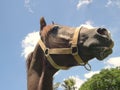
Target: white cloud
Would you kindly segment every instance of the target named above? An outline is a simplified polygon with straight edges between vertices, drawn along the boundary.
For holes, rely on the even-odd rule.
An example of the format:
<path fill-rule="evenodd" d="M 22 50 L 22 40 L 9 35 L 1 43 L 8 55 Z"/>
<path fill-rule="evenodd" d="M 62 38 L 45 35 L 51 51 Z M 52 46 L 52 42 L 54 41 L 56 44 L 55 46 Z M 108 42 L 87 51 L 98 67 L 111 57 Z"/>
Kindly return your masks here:
<path fill-rule="evenodd" d="M 31 13 L 34 13 L 32 9 L 30 4 L 30 0 L 25 0 L 24 3 L 25 8 Z"/>
<path fill-rule="evenodd" d="M 86 79 L 90 78 L 95 74 L 97 74 L 101 71 L 91 71 L 88 73 L 84 74 L 84 76 Z"/>
<path fill-rule="evenodd" d="M 78 4 L 77 5 L 77 9 L 80 9 L 82 6 L 87 5 L 93 2 L 91 1 L 93 0 L 79 0 Z"/>
<path fill-rule="evenodd" d="M 106 7 L 113 6 L 118 6 L 116 7 L 120 8 L 120 0 L 108 0 L 107 4 L 105 5 Z"/>
<path fill-rule="evenodd" d="M 113 1 L 109 0 L 108 1 L 106 5 L 106 7 L 107 7 L 113 3 L 111 2 Z"/>
<path fill-rule="evenodd" d="M 26 59 L 28 55 L 28 54 L 34 50 L 34 48 L 36 45 L 40 37 L 39 34 L 39 32 L 33 32 L 31 33 L 30 33 L 26 36 L 24 40 L 22 40 L 22 49 L 23 47 L 22 53 L 22 57 L 23 55 Z"/>
<path fill-rule="evenodd" d="M 104 63 L 106 64 L 105 68 L 110 68 L 120 66 L 120 57 L 113 57 L 111 58 Z"/>
<path fill-rule="evenodd" d="M 90 20 L 89 20 L 84 23 L 87 25 L 92 25 L 94 23 Z"/>

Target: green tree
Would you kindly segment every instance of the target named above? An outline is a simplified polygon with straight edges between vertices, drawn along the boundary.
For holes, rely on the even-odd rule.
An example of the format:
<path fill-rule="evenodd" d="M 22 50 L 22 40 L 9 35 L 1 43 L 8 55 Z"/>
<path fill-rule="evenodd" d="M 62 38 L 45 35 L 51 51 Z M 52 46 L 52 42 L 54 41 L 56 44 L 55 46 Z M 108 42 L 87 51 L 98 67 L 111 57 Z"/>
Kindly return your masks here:
<path fill-rule="evenodd" d="M 65 80 L 64 80 L 63 84 L 60 85 L 65 89 L 63 90 L 76 90 L 75 84 L 76 82 L 73 78 L 69 78 Z"/>
<path fill-rule="evenodd" d="M 105 69 L 104 69 L 98 74 L 93 75 L 90 79 L 89 79 L 81 86 L 79 90 L 120 90 L 120 69 L 118 66 L 117 68 Z"/>
<path fill-rule="evenodd" d="M 53 88 L 53 90 L 57 90 L 60 85 L 60 82 L 56 82 L 58 83 L 54 83 Z"/>

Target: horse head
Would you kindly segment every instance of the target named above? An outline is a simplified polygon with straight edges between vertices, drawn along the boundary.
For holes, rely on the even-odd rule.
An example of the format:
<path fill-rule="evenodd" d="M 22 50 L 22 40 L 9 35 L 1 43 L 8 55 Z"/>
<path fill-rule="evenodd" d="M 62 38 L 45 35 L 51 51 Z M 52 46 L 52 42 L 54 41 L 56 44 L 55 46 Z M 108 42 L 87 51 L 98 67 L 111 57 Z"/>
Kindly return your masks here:
<path fill-rule="evenodd" d="M 78 50 L 77 51 L 77 52 L 79 56 L 85 65 L 90 59 L 97 58 L 98 60 L 102 60 L 112 53 L 112 49 L 114 45 L 114 43 L 112 39 L 111 38 L 110 32 L 105 28 L 101 27 L 89 27 L 86 25 L 80 25 L 82 26 L 75 28 L 77 27 L 72 27 L 64 26 L 56 24 L 52 23 L 54 24 L 47 25 L 43 17 L 42 17 L 40 21 L 40 26 L 41 24 L 40 30 L 40 34 L 42 41 L 46 47 L 47 48 L 52 49 L 57 48 L 61 49 L 66 48 L 71 48 L 71 45 L 73 45 L 73 37 L 77 36 L 77 43 L 76 45 Z M 57 54 L 53 53 L 55 54 L 50 54 L 50 55 L 55 63 L 60 66 L 64 66 L 68 67 L 80 65 L 78 62 L 77 63 L 74 57 L 73 59 L 73 55 L 67 54 Z M 79 30 L 77 34 L 79 35 L 74 34 L 76 33 L 75 32 L 78 28 Z M 75 49 L 71 50 L 74 51 L 74 50 Z M 51 64 L 50 66 L 52 66 Z M 76 49 L 75 50 L 76 52 Z M 49 61 L 48 62 L 49 64 Z"/>

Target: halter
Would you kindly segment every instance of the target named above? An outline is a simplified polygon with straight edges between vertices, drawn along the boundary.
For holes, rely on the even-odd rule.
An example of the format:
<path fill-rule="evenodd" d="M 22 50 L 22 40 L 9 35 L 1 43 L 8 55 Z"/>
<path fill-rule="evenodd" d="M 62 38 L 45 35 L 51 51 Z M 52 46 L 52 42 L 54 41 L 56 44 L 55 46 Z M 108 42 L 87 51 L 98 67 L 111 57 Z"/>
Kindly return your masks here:
<path fill-rule="evenodd" d="M 54 48 L 50 49 L 46 47 L 42 40 L 40 38 L 39 42 L 38 42 L 42 49 L 47 59 L 52 66 L 57 69 L 61 69 L 65 70 L 70 68 L 65 66 L 61 66 L 57 64 L 56 64 L 50 55 L 51 54 L 71 54 L 74 58 L 78 64 L 83 66 L 88 70 L 90 71 L 91 69 L 91 67 L 88 63 L 84 62 L 83 61 L 79 55 L 78 53 L 78 49 L 77 44 L 79 33 L 81 29 L 81 27 L 76 29 L 72 39 L 72 43 L 70 48 Z M 87 63 L 88 67 L 84 65 L 86 65 Z"/>

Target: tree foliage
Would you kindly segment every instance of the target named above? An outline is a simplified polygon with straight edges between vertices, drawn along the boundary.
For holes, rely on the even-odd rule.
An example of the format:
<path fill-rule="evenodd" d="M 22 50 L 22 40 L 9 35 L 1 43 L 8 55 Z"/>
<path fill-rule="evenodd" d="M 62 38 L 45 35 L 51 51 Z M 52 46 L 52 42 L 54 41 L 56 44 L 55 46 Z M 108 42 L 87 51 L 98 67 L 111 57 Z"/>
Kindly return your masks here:
<path fill-rule="evenodd" d="M 64 80 L 63 84 L 61 85 L 64 89 L 65 90 L 75 90 L 76 89 L 75 85 L 76 81 L 72 78 L 67 78 L 69 79 Z"/>
<path fill-rule="evenodd" d="M 118 66 L 117 68 L 105 69 L 104 69 L 98 74 L 93 75 L 93 76 L 84 83 L 79 90 L 120 90 L 120 69 Z"/>
<path fill-rule="evenodd" d="M 53 88 L 53 90 L 57 90 L 60 85 L 60 82 L 56 82 L 58 83 L 54 83 Z"/>

